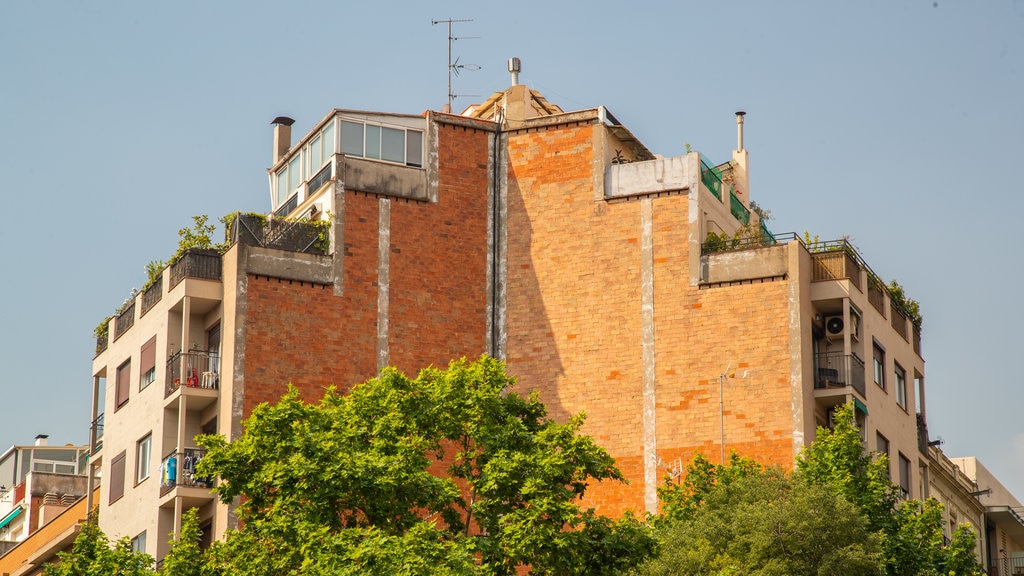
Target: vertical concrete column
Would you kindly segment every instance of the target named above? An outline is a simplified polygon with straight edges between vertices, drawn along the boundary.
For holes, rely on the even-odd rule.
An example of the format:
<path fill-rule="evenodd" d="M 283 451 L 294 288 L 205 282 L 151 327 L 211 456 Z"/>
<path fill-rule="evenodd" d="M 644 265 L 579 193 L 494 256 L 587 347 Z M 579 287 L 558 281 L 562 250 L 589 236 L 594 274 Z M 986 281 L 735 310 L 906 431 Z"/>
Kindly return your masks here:
<path fill-rule="evenodd" d="M 378 373 L 389 364 L 389 313 L 390 271 L 390 210 L 391 200 L 387 198 L 379 198 L 378 254 L 378 273 L 377 350 L 377 365 Z"/>
<path fill-rule="evenodd" d="M 501 132 L 497 131 L 489 141 L 488 172 L 491 176 L 488 183 L 487 252 L 487 308 L 485 348 L 492 357 L 503 360 L 506 356 L 507 340 L 507 165 L 504 148 L 501 143 Z"/>
<path fill-rule="evenodd" d="M 657 482 L 658 478 L 656 430 L 656 395 L 654 303 L 653 238 L 653 201 L 649 196 L 641 199 L 641 284 L 642 334 L 642 414 L 644 452 L 643 456 L 644 468 L 644 496 L 645 510 L 652 514 L 657 512 Z"/>

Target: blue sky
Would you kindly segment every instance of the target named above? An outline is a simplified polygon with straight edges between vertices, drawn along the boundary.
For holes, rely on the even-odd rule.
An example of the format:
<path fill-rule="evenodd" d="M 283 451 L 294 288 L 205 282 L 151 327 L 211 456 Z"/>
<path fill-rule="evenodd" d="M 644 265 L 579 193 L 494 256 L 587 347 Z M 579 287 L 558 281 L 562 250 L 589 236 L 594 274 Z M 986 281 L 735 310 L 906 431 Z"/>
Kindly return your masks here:
<path fill-rule="evenodd" d="M 0 227 L 0 364 L 11 369 L 0 378 L 5 410 L 0 426 L 0 446 L 30 442 L 37 433 L 49 433 L 53 443 L 86 441 L 94 326 L 145 280 L 144 265 L 174 253 L 178 231 L 197 213 L 215 218 L 235 210 L 265 211 L 270 207 L 266 171 L 271 155 L 271 118 L 288 114 L 300 135 L 334 107 L 414 113 L 440 108 L 446 99 L 446 30 L 431 19 L 464 18 L 474 22 L 456 25 L 455 48 L 462 62 L 482 66 L 454 80 L 460 108 L 508 86 L 507 57 L 522 58 L 521 80 L 567 110 L 605 105 L 655 153 L 677 156 L 687 143 L 716 161 L 726 161 L 735 143 L 734 111 L 745 109 L 752 198 L 773 212 L 772 230 L 851 238 L 880 277 L 899 280 L 922 307 L 929 426 L 950 456 L 977 455 L 1020 498 L 1024 498 L 1024 433 L 1022 375 L 1014 360 L 1021 352 L 1024 305 L 1019 301 L 1024 237 L 1018 230 L 1024 195 L 1016 169 L 1022 158 L 1024 75 L 1024 0 L 957 1 L 769 2 L 429 2 L 163 2 L 74 2 L 9 0 L 0 4 L 0 169 L 6 214 Z"/>

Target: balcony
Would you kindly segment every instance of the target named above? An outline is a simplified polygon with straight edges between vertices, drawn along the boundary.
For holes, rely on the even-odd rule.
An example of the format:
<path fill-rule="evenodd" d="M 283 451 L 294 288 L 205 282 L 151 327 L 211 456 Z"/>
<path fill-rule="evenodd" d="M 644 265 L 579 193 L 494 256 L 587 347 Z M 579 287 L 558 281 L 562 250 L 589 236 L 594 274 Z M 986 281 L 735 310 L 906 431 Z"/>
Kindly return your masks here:
<path fill-rule="evenodd" d="M 186 252 L 170 266 L 170 289 L 174 287 L 186 278 L 193 278 L 213 280 L 220 280 L 222 271 L 221 254 L 215 250 L 192 249 Z"/>
<path fill-rule="evenodd" d="M 238 242 L 247 245 L 320 255 L 327 254 L 329 246 L 327 231 L 331 222 L 314 220 L 310 221 L 277 218 L 269 220 L 261 215 L 255 214 L 238 214 L 233 222 L 228 225 L 228 241 L 232 243 Z"/>
<path fill-rule="evenodd" d="M 917 429 L 918 445 L 920 452 L 926 456 L 928 455 L 929 439 L 927 425 L 922 414 L 917 414 L 916 417 Z"/>
<path fill-rule="evenodd" d="M 175 498 L 181 497 L 183 501 L 183 507 L 198 507 L 212 500 L 214 496 L 210 490 L 214 485 L 214 478 L 199 476 L 196 471 L 198 464 L 206 454 L 206 450 L 201 448 L 186 448 L 180 451 L 174 451 L 163 458 L 160 467 L 160 507 L 173 506 Z"/>
<path fill-rule="evenodd" d="M 891 327 L 905 340 L 909 340 L 908 338 L 907 323 L 908 317 L 901 308 L 896 305 L 895 302 L 891 302 L 890 308 L 891 312 Z"/>
<path fill-rule="evenodd" d="M 745 206 L 743 204 L 736 195 L 734 191 L 730 190 L 730 208 L 732 216 L 742 223 L 744 225 L 748 225 L 750 217 L 750 210 Z"/>
<path fill-rule="evenodd" d="M 170 358 L 167 363 L 165 386 L 165 399 L 169 399 L 176 394 L 208 399 L 207 401 L 190 407 L 198 409 L 207 405 L 218 397 L 219 383 L 219 356 L 214 352 L 193 350 L 183 353 L 179 351 Z"/>
<path fill-rule="evenodd" d="M 94 449 L 93 454 L 99 453 L 103 446 L 104 424 L 105 414 L 101 413 L 93 423 L 92 427 L 95 431 Z"/>
<path fill-rule="evenodd" d="M 812 260 L 812 282 L 847 279 L 859 290 L 863 291 L 860 272 L 866 267 L 856 250 L 846 239 L 836 241 L 814 242 L 808 245 Z"/>
<path fill-rule="evenodd" d="M 720 170 L 711 166 L 707 159 L 702 155 L 700 156 L 701 176 L 701 182 L 718 200 L 722 200 L 722 192 L 723 186 L 722 175 Z"/>
<path fill-rule="evenodd" d="M 162 270 L 153 283 L 143 291 L 142 298 L 142 303 L 141 314 L 143 315 L 162 299 L 163 290 L 162 281 Z"/>
<path fill-rule="evenodd" d="M 130 304 L 121 311 L 115 316 L 115 321 L 114 340 L 116 340 L 133 326 L 135 318 L 135 301 L 133 297 Z"/>
<path fill-rule="evenodd" d="M 815 390 L 841 390 L 845 391 L 850 388 L 857 392 L 862 398 L 866 398 L 865 380 L 865 366 L 863 361 L 855 355 L 848 355 L 840 353 L 815 354 L 815 361 L 816 369 L 814 385 Z"/>

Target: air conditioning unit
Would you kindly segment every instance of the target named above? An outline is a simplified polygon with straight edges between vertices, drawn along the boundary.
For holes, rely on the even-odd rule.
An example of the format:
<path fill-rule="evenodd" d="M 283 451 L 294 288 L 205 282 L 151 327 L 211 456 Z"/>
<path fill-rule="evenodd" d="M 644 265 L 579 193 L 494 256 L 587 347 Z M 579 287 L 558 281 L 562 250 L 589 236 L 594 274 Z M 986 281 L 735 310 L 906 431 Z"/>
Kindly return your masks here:
<path fill-rule="evenodd" d="M 842 315 L 831 316 L 827 316 L 824 321 L 826 336 L 829 340 L 833 340 L 842 338 L 849 328 L 850 335 L 853 341 L 859 341 L 860 329 L 860 317 L 856 314 L 850 314 L 850 321 L 851 326 L 847 327 L 846 323 Z"/>

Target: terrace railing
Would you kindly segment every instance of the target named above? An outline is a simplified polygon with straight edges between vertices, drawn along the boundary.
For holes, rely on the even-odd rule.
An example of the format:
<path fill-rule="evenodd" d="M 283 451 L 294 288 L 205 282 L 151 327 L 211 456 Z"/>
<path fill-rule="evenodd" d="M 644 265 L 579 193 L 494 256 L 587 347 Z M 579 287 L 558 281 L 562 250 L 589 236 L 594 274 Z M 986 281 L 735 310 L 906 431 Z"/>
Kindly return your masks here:
<path fill-rule="evenodd" d="M 135 318 L 135 301 L 133 297 L 130 305 L 123 309 L 115 318 L 114 341 L 118 338 L 133 326 Z"/>
<path fill-rule="evenodd" d="M 198 448 L 186 448 L 180 451 L 174 451 L 163 458 L 160 468 L 160 474 L 161 496 L 175 487 L 182 486 L 208 488 L 212 488 L 214 484 L 213 478 L 200 476 L 196 473 L 196 468 L 206 454 L 206 449 Z"/>
<path fill-rule="evenodd" d="M 162 281 L 162 270 L 160 274 L 155 280 L 142 294 L 142 303 L 141 314 L 143 315 L 157 303 L 162 299 L 163 290 Z"/>
<path fill-rule="evenodd" d="M 815 355 L 816 372 L 814 385 L 815 389 L 842 388 L 851 387 L 866 399 L 865 378 L 865 366 L 863 361 L 855 355 L 848 355 L 840 353 L 824 353 Z"/>
<path fill-rule="evenodd" d="M 228 242 L 237 242 L 254 246 L 315 254 L 327 254 L 327 244 L 321 236 L 321 228 L 310 222 L 298 220 L 276 218 L 268 220 L 260 215 L 248 214 L 239 214 L 229 228 Z"/>
<path fill-rule="evenodd" d="M 192 278 L 216 280 L 221 280 L 222 264 L 220 253 L 216 250 L 194 249 L 186 252 L 175 262 L 170 267 L 170 288 L 174 287 L 186 278 Z"/>
<path fill-rule="evenodd" d="M 167 376 L 165 382 L 165 398 L 172 394 L 182 386 L 193 388 L 214 389 L 219 389 L 219 357 L 217 353 L 197 350 L 192 350 L 184 353 L 180 351 L 173 354 L 167 363 Z"/>
<path fill-rule="evenodd" d="M 723 184 L 721 171 L 711 166 L 711 165 L 703 155 L 700 155 L 701 173 L 701 181 L 704 185 L 717 199 L 722 200 L 722 192 Z"/>

